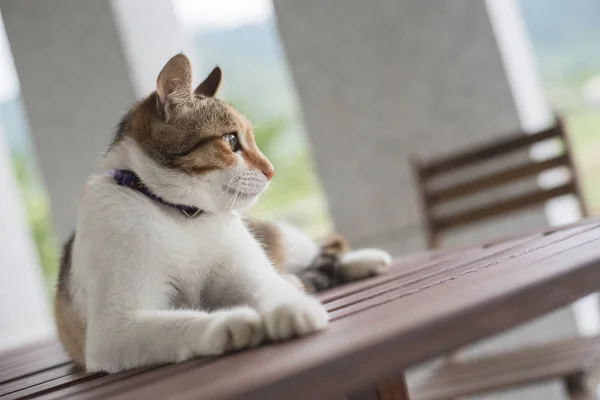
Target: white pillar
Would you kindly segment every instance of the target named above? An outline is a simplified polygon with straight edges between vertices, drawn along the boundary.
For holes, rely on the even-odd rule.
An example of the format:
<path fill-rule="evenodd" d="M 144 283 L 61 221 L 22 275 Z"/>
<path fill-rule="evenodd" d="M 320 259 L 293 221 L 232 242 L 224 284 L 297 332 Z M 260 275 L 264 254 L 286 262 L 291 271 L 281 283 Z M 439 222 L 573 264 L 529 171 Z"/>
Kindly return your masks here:
<path fill-rule="evenodd" d="M 137 97 L 145 96 L 154 90 L 158 73 L 169 59 L 178 52 L 183 51 L 193 60 L 193 46 L 186 43 L 184 35 L 175 14 L 171 1 L 165 0 L 110 0 L 115 17 L 116 25 L 120 35 L 130 73 L 131 80 Z M 196 67 L 194 64 L 194 71 L 197 78 Z"/>
<path fill-rule="evenodd" d="M 526 131 L 533 132 L 547 128 L 553 121 L 553 117 L 543 91 L 537 66 L 535 60 L 534 55 L 518 5 L 515 0 L 486 0 L 486 4 L 510 88 L 522 128 Z"/>

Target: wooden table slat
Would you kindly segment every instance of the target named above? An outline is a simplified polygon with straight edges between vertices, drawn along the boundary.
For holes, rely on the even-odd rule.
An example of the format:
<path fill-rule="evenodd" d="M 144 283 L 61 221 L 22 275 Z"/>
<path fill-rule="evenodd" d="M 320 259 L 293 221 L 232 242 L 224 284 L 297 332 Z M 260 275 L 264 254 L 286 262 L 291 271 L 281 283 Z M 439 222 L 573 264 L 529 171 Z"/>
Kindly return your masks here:
<path fill-rule="evenodd" d="M 0 364 L 0 385 L 7 382 L 41 371 L 71 362 L 71 361 L 61 345 L 56 339 L 54 339 L 34 344 L 31 346 L 26 346 L 18 352 L 11 352 L 8 357 L 2 356 L 2 361 Z"/>
<path fill-rule="evenodd" d="M 103 399 L 120 392 L 124 392 L 133 376 L 137 376 L 149 384 L 157 381 L 153 377 L 152 371 L 160 369 L 167 370 L 172 374 L 177 374 L 197 367 L 209 361 L 208 359 L 200 359 L 178 364 L 174 364 L 163 366 L 156 366 L 141 368 L 109 375 L 100 375 L 96 378 L 60 387 L 54 387 L 37 398 L 47 400 L 68 399 L 79 396 L 87 398 L 95 398 Z M 135 384 L 130 386 L 135 389 Z M 114 388 L 118 389 L 113 392 Z"/>
<path fill-rule="evenodd" d="M 14 396 L 19 399 L 40 398 L 44 395 L 70 386 L 82 384 L 84 382 L 99 379 L 104 374 L 78 372 L 73 374 L 64 376 L 53 380 L 44 382 L 12 393 L 8 396 Z"/>
<path fill-rule="evenodd" d="M 7 395 L 14 392 L 36 386 L 60 378 L 73 374 L 78 370 L 72 363 L 59 364 L 58 366 L 34 373 L 18 379 L 16 379 L 0 385 L 0 397 Z"/>
<path fill-rule="evenodd" d="M 499 247 L 504 248 L 509 248 L 522 243 L 527 243 L 544 235 L 537 234 L 521 238 L 514 238 L 501 243 L 495 243 L 489 246 L 479 246 L 466 248 L 459 252 L 448 252 L 440 254 L 434 253 L 428 253 L 410 258 L 406 259 L 401 258 L 394 261 L 395 266 L 388 273 L 375 277 L 342 285 L 327 291 L 317 297 L 325 304 L 354 295 L 387 283 L 396 279 L 403 278 L 411 274 L 421 273 L 425 270 L 439 268 L 448 264 L 459 265 L 470 262 L 474 262 L 497 252 Z"/>
<path fill-rule="evenodd" d="M 451 257 L 417 265 L 412 265 L 396 264 L 392 270 L 393 272 L 382 277 L 375 278 L 373 283 L 368 281 L 356 283 L 363 285 L 353 288 L 348 288 L 342 296 L 324 303 L 329 311 L 335 311 L 353 304 L 361 302 L 386 293 L 392 290 L 411 283 L 416 283 L 437 276 L 447 275 L 489 259 L 509 254 L 518 246 L 524 243 L 530 244 L 532 240 L 530 237 L 527 241 L 518 240 L 505 243 L 502 247 L 496 247 L 487 250 L 479 249 L 475 252 L 468 252 L 469 257 Z M 444 268 L 440 268 L 443 264 Z"/>
<path fill-rule="evenodd" d="M 562 229 L 550 228 L 543 232 L 514 237 L 510 237 L 476 246 L 472 246 L 461 249 L 445 249 L 435 252 L 430 252 L 411 257 L 405 261 L 400 259 L 398 268 L 392 269 L 390 273 L 366 280 L 352 283 L 335 288 L 319 295 L 320 300 L 325 304 L 387 283 L 398 277 L 403 277 L 410 273 L 420 273 L 424 270 L 445 267 L 447 263 L 460 266 L 462 262 L 474 262 L 497 255 L 510 254 L 506 251 L 521 245 L 520 250 L 537 239 L 544 240 L 537 245 L 547 245 L 572 236 L 598 228 L 600 224 L 594 221 L 583 224 L 572 224 L 562 227 Z"/>
<path fill-rule="evenodd" d="M 595 237 L 596 233 L 589 229 L 580 227 L 562 231 L 553 235 L 543 236 L 524 243 L 517 242 L 513 247 L 512 242 L 507 242 L 505 247 L 501 247 L 469 262 L 462 260 L 456 263 L 450 262 L 442 268 L 432 269 L 425 266 L 417 270 L 416 275 L 404 280 L 392 280 L 387 283 L 365 291 L 344 298 L 326 305 L 333 319 L 342 317 L 354 312 L 360 311 L 388 301 L 438 285 L 448 280 L 453 280 L 465 274 L 473 273 L 480 269 L 499 265 L 503 263 L 512 263 L 533 262 L 537 257 L 547 257 L 551 253 L 546 253 L 539 251 L 553 244 L 554 246 L 551 251 L 559 251 L 579 241 L 584 234 L 588 233 L 587 237 Z"/>

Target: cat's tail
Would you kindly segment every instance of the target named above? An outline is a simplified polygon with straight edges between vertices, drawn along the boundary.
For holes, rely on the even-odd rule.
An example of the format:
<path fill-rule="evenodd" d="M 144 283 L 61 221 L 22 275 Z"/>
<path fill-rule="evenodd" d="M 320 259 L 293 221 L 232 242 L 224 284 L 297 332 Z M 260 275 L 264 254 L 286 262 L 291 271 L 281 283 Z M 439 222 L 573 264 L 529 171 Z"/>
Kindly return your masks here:
<path fill-rule="evenodd" d="M 336 234 L 332 235 L 320 243 L 315 241 L 302 231 L 288 224 L 280 222 L 274 223 L 252 220 L 248 220 L 248 225 L 251 231 L 263 247 L 275 267 L 292 281 L 308 292 L 317 292 L 334 287 L 341 284 L 381 274 L 387 270 L 391 262 L 391 257 L 387 252 L 377 249 L 359 249 L 351 250 L 346 239 L 342 235 Z"/>

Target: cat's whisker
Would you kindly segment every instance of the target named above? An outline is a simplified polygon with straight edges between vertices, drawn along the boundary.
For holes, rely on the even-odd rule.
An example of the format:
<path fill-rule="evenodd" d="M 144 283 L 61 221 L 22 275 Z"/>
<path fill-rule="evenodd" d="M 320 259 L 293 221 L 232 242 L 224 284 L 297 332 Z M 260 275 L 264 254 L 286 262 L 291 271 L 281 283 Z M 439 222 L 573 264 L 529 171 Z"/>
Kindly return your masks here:
<path fill-rule="evenodd" d="M 236 188 L 233 204 L 232 202 L 232 210 L 237 203 L 238 198 L 241 193 L 240 189 L 242 185 L 242 182 L 240 182 L 238 186 Z"/>
<path fill-rule="evenodd" d="M 229 206 L 233 198 L 233 197 L 230 193 L 230 195 L 226 204 L 224 208 L 227 211 L 229 211 Z"/>
<path fill-rule="evenodd" d="M 237 190 L 241 184 L 240 180 L 239 182 L 238 180 L 236 188 L 234 191 L 234 195 L 230 196 L 230 198 L 225 208 L 228 212 L 232 210 L 235 205 L 235 199 L 237 196 Z"/>
<path fill-rule="evenodd" d="M 217 200 L 225 194 L 228 190 L 232 188 L 232 181 L 236 178 L 242 175 L 243 175 L 243 173 L 239 173 L 235 175 L 234 175 L 229 181 L 226 188 L 216 199 Z"/>
<path fill-rule="evenodd" d="M 238 197 L 241 194 L 240 189 L 241 185 L 242 187 L 242 183 L 241 180 L 236 188 L 235 193 L 234 200 L 231 205 L 231 209 L 228 211 L 231 211 L 236 204 L 237 203 Z"/>
<path fill-rule="evenodd" d="M 227 188 L 231 188 L 232 186 L 232 181 L 236 178 L 243 175 L 244 174 L 243 172 L 241 173 L 235 174 L 230 180 L 227 186 Z"/>

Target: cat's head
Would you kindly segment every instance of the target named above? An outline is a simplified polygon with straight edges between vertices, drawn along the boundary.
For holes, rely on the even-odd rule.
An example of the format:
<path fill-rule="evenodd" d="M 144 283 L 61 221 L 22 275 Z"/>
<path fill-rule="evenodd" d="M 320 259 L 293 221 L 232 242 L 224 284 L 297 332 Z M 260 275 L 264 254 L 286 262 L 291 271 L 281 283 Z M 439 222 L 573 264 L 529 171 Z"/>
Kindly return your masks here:
<path fill-rule="evenodd" d="M 221 83 L 221 70 L 217 66 L 195 90 L 192 84 L 192 70 L 190 61 L 184 54 L 178 54 L 167 63 L 158 76 L 156 91 L 132 107 L 119 126 L 119 132 L 107 158 L 112 168 L 125 168 L 133 170 L 154 193 L 170 202 L 195 206 L 210 212 L 219 212 L 245 208 L 253 204 L 259 196 L 267 187 L 274 173 L 273 166 L 261 152 L 255 142 L 251 123 L 228 103 L 214 97 Z"/>

